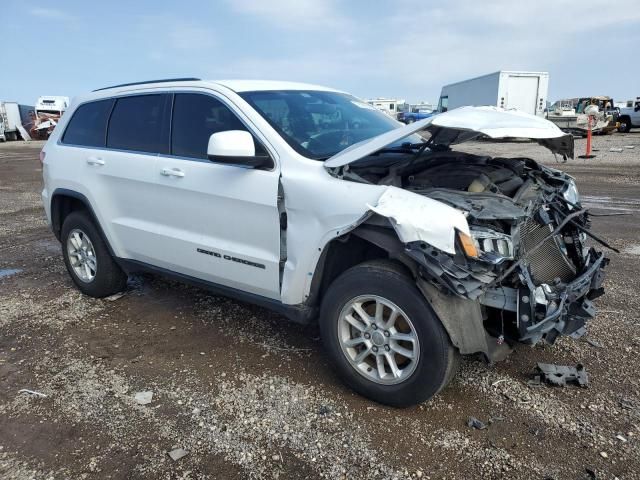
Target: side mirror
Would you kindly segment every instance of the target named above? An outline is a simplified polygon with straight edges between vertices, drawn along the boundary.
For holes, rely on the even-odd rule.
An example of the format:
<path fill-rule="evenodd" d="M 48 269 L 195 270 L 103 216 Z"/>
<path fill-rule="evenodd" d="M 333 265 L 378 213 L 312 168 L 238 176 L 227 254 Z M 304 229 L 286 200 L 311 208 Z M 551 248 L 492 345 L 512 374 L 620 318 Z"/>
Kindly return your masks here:
<path fill-rule="evenodd" d="M 247 131 L 237 130 L 232 130 L 214 133 L 210 136 L 208 144 L 207 153 L 208 159 L 213 162 L 221 163 L 240 166 L 251 168 L 261 168 L 273 166 L 273 162 L 270 156 L 266 155 L 256 155 L 253 135 Z"/>

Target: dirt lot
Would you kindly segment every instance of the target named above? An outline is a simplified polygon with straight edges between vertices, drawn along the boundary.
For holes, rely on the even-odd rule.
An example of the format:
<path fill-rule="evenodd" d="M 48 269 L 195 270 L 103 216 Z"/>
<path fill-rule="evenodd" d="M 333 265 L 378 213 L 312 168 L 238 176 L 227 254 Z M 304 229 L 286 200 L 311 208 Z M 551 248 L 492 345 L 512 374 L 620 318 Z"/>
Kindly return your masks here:
<path fill-rule="evenodd" d="M 640 239 L 640 132 L 594 138 L 598 157 L 559 165 L 577 178 L 585 204 L 596 212 L 628 215 L 593 217 L 594 230 L 623 251 L 610 254 L 606 295 L 598 300 L 599 315 L 590 325 L 588 340 L 562 339 L 553 346 L 519 347 L 507 361 L 490 367 L 472 358 L 465 359 L 456 380 L 434 400 L 415 408 L 400 410 L 383 407 L 353 394 L 338 381 L 324 357 L 316 328 L 291 325 L 273 313 L 149 275 L 132 279 L 127 295 L 114 301 L 92 299 L 78 294 L 64 268 L 58 242 L 47 228 L 39 197 L 41 173 L 38 157 L 39 144 L 0 144 L 0 479 L 134 478 L 418 478 L 627 479 L 640 477 Z M 529 387 L 527 383 L 537 361 L 572 365 L 583 362 L 590 374 L 589 388 Z M 498 144 L 502 153 L 538 155 L 554 165 L 554 158 L 529 144 Z M 140 391 L 153 391 L 152 403 L 140 406 L 133 398 Z M 466 425 L 470 415 L 490 424 L 486 430 L 474 430 Z M 166 455 L 176 446 L 190 451 L 187 456 L 175 462 Z M 621 153 L 609 152 L 610 147 L 636 146 Z M 44 393 L 46 398 L 19 392 L 22 388 Z M 577 141 L 577 151 L 584 151 L 584 140 Z"/>

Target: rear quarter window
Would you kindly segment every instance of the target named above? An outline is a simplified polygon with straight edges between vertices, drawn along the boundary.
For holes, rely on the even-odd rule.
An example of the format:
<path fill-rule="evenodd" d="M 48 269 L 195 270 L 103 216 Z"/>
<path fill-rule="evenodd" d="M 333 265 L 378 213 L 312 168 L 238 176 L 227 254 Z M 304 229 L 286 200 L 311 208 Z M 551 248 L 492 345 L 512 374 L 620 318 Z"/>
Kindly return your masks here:
<path fill-rule="evenodd" d="M 168 96 L 164 94 L 153 94 L 118 98 L 110 118 L 107 137 L 107 148 L 154 153 L 169 153 L 169 125 L 167 112 L 168 104 Z"/>
<path fill-rule="evenodd" d="M 62 142 L 66 144 L 93 147 L 105 147 L 107 123 L 114 101 L 113 99 L 109 99 L 82 104 L 76 109 L 63 135 Z"/>

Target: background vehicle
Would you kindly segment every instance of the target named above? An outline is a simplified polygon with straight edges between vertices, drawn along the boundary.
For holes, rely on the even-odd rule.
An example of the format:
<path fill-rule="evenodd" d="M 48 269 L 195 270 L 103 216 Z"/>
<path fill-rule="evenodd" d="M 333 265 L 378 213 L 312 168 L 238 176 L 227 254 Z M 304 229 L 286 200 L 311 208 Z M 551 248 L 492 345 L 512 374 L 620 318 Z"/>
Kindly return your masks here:
<path fill-rule="evenodd" d="M 398 120 L 406 124 L 412 123 L 416 121 L 428 118 L 435 113 L 435 108 L 432 106 L 411 106 L 409 110 L 403 112 L 399 112 L 397 116 Z"/>
<path fill-rule="evenodd" d="M 573 178 L 528 159 L 473 155 L 451 149 L 456 143 L 479 138 L 529 138 L 562 157 L 573 157 L 573 138 L 542 118 L 492 107 L 461 108 L 405 126 L 353 96 L 323 87 L 285 82 L 237 81 L 211 82 L 189 79 L 117 86 L 96 91 L 76 100 L 42 151 L 44 184 L 43 201 L 52 230 L 62 243 L 64 262 L 80 291 L 100 298 L 124 288 L 128 272 L 147 271 L 159 273 L 276 310 L 299 323 L 318 320 L 323 341 L 340 376 L 355 390 L 379 402 L 402 407 L 425 400 L 443 389 L 455 373 L 459 354 L 480 354 L 492 362 L 510 353 L 509 343 L 554 342 L 559 335 L 580 336 L 595 311 L 590 300 L 602 294 L 604 254 L 582 244 L 588 224 Z"/>
<path fill-rule="evenodd" d="M 443 86 L 442 88 L 438 106 L 438 112 L 443 112 L 463 106 L 495 106 L 507 109 L 512 109 L 543 117 L 547 99 L 549 76 L 548 72 L 499 71 L 493 73 Z"/>
<path fill-rule="evenodd" d="M 37 99 L 34 111 L 33 125 L 30 130 L 30 134 L 35 138 L 43 139 L 47 139 L 59 121 L 60 118 L 69 105 L 69 97 L 61 96 L 42 96 Z"/>
<path fill-rule="evenodd" d="M 589 117 L 584 112 L 589 105 L 594 105 L 598 107 L 598 113 L 594 116 L 591 127 L 593 133 L 610 133 L 618 127 L 618 121 L 619 109 L 614 106 L 614 101 L 611 97 L 605 96 L 593 96 L 559 100 L 547 111 L 547 119 L 555 124 L 564 131 L 580 135 L 587 135 Z"/>
<path fill-rule="evenodd" d="M 625 107 L 621 107 L 619 110 L 619 132 L 629 132 L 633 128 L 640 128 L 640 97 L 637 97 L 635 101 L 628 101 Z"/>
<path fill-rule="evenodd" d="M 33 108 L 25 105 L 21 105 L 15 102 L 0 102 L 0 123 L 2 126 L 0 130 L 4 129 L 4 136 L 7 141 L 16 141 L 24 135 L 19 130 L 24 130 L 23 125 L 28 116 L 28 111 L 33 110 Z"/>
<path fill-rule="evenodd" d="M 396 118 L 397 112 L 403 108 L 406 103 L 404 99 L 377 97 L 379 98 L 368 100 L 364 100 L 369 104 L 382 111 L 391 117 Z"/>

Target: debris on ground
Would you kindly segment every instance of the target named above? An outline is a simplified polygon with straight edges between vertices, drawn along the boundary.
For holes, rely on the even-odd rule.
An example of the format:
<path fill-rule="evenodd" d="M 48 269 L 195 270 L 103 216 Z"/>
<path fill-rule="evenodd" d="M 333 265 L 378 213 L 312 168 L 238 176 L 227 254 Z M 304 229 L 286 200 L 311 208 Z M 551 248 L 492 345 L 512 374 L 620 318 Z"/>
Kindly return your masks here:
<path fill-rule="evenodd" d="M 634 405 L 633 402 L 626 398 L 623 398 L 619 400 L 619 404 L 621 408 L 625 409 L 630 410 L 634 409 Z"/>
<path fill-rule="evenodd" d="M 139 405 L 146 405 L 152 402 L 153 392 L 151 391 L 142 391 L 144 392 L 139 392 L 135 394 L 134 399 Z"/>
<path fill-rule="evenodd" d="M 634 149 L 635 147 L 635 145 L 627 145 L 623 147 L 626 149 Z"/>
<path fill-rule="evenodd" d="M 43 393 L 27 389 L 22 389 L 17 393 L 26 393 L 32 396 L 35 396 L 43 398 L 47 398 L 47 395 Z"/>
<path fill-rule="evenodd" d="M 126 292 L 120 292 L 104 298 L 104 300 L 112 302 L 117 300 L 121 298 L 126 295 Z"/>
<path fill-rule="evenodd" d="M 627 441 L 627 440 L 624 436 L 619 434 L 619 435 L 616 436 L 616 439 L 620 440 L 621 442 L 626 443 Z"/>
<path fill-rule="evenodd" d="M 606 459 L 607 457 L 608 459 L 608 455 L 605 451 L 601 451 L 600 454 L 601 457 Z"/>
<path fill-rule="evenodd" d="M 555 364 L 537 363 L 537 370 L 541 373 L 535 376 L 529 383 L 530 386 L 539 386 L 543 380 L 550 384 L 563 387 L 572 382 L 577 384 L 580 386 L 587 386 L 588 382 L 588 374 L 582 364 L 578 364 L 577 367 L 553 365 Z"/>
<path fill-rule="evenodd" d="M 589 338 L 585 338 L 585 341 L 592 346 L 596 348 L 602 348 L 603 346 L 600 342 L 593 340 Z"/>
<path fill-rule="evenodd" d="M 182 448 L 176 448 L 166 453 L 169 455 L 169 456 L 173 461 L 177 461 L 187 455 L 188 455 L 188 451 Z"/>
<path fill-rule="evenodd" d="M 623 148 L 613 147 L 612 146 L 609 150 L 609 152 L 612 152 L 619 153 L 623 152 Z"/>
<path fill-rule="evenodd" d="M 468 426 L 475 429 L 482 430 L 487 428 L 487 426 L 485 423 L 474 417 L 469 417 L 467 423 Z"/>

